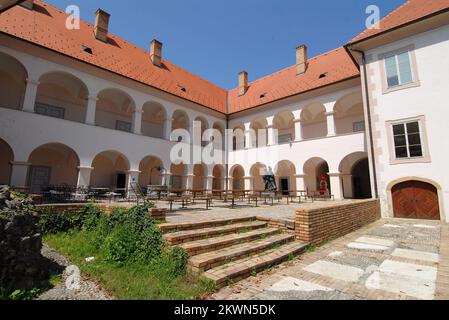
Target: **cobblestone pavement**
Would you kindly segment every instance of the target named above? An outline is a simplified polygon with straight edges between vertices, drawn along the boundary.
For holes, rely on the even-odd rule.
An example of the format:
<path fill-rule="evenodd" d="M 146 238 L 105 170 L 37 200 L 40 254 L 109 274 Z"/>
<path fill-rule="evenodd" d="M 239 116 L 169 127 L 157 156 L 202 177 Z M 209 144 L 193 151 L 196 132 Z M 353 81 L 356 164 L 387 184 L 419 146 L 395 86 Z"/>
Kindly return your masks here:
<path fill-rule="evenodd" d="M 244 299 L 295 300 L 345 300 L 349 299 L 376 300 L 382 299 L 407 300 L 416 300 L 449 299 L 449 225 L 437 222 L 395 219 L 379 221 L 362 229 L 306 253 L 295 260 L 249 278 L 229 287 L 225 287 L 211 297 L 215 299 L 238 300 Z"/>

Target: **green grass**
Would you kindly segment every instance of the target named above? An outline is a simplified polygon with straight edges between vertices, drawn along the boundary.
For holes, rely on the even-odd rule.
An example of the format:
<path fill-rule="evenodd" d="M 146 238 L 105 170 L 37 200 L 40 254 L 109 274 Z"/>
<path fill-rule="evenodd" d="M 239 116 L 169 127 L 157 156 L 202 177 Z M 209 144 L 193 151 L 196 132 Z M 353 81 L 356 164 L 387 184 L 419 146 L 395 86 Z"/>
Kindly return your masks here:
<path fill-rule="evenodd" d="M 69 232 L 47 235 L 43 238 L 46 243 L 66 256 L 86 274 L 94 279 L 112 294 L 116 298 L 122 300 L 178 300 L 194 299 L 205 295 L 214 291 L 215 289 L 211 284 L 203 279 L 189 275 L 175 277 L 167 273 L 167 266 L 169 262 L 162 258 L 157 261 L 148 264 L 128 263 L 122 265 L 106 261 L 95 242 L 94 233 L 86 231 L 70 231 Z M 95 257 L 94 261 L 89 263 L 85 262 L 85 257 Z"/>

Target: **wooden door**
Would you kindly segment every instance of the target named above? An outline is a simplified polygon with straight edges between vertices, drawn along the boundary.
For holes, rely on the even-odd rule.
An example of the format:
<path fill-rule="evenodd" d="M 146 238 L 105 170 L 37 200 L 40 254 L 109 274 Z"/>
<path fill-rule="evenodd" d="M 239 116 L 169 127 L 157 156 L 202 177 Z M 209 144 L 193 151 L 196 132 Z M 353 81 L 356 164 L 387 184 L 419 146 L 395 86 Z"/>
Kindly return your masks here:
<path fill-rule="evenodd" d="M 420 181 L 406 181 L 395 186 L 392 190 L 394 213 L 395 217 L 400 218 L 420 219 L 439 220 L 440 218 L 438 191 L 434 186 Z"/>

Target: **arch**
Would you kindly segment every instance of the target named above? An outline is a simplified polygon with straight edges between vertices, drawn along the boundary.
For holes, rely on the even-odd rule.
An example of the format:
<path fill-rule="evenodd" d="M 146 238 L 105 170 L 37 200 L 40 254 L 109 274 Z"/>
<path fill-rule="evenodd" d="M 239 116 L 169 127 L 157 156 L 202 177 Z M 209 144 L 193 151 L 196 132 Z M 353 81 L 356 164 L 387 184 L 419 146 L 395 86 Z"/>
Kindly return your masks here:
<path fill-rule="evenodd" d="M 245 189 L 244 181 L 245 173 L 244 168 L 240 165 L 235 165 L 231 168 L 230 172 L 230 176 L 232 179 L 232 190 L 236 191 L 240 191 Z"/>
<path fill-rule="evenodd" d="M 313 157 L 305 162 L 303 169 L 305 175 L 304 180 L 305 187 L 308 193 L 318 192 L 321 178 L 322 174 L 326 176 L 327 184 L 329 193 L 331 194 L 330 182 L 329 171 L 329 166 L 326 160 L 319 157 Z"/>
<path fill-rule="evenodd" d="M 292 112 L 288 110 L 284 110 L 276 114 L 273 121 L 273 128 L 278 130 L 278 144 L 288 143 L 295 140 L 295 133 L 294 116 Z"/>
<path fill-rule="evenodd" d="M 267 129 L 266 131 L 268 124 L 267 119 L 263 118 L 255 118 L 251 123 L 249 128 L 253 130 L 254 134 L 251 145 L 253 147 L 257 147 L 257 148 L 266 146 L 268 142 Z"/>
<path fill-rule="evenodd" d="M 61 185 L 76 186 L 78 177 L 78 169 L 80 162 L 78 155 L 72 148 L 64 144 L 58 143 L 49 143 L 38 147 L 32 151 L 28 159 L 30 164 L 28 179 L 28 184 L 31 192 L 39 193 L 46 187 L 50 185 Z"/>
<path fill-rule="evenodd" d="M 95 156 L 92 163 L 93 170 L 91 174 L 91 186 L 98 188 L 109 188 L 114 190 L 123 191 L 127 186 L 127 181 L 128 172 L 130 169 L 130 163 L 127 157 L 118 151 L 112 150 L 108 150 L 100 153 Z"/>
<path fill-rule="evenodd" d="M 87 104 L 89 93 L 88 89 L 84 82 L 77 77 L 69 73 L 60 71 L 54 71 L 46 73 L 40 77 L 36 98 L 35 112 L 44 115 L 84 123 L 85 121 L 87 109 Z"/>
<path fill-rule="evenodd" d="M 142 131 L 142 135 L 161 139 L 164 138 L 164 125 L 167 118 L 167 113 L 163 105 L 159 103 L 155 102 L 146 102 L 142 108 L 143 113 L 142 116 L 142 125 L 141 129 Z"/>
<path fill-rule="evenodd" d="M 11 164 L 14 160 L 14 153 L 11 147 L 7 142 L 0 138 L 0 185 L 8 185 L 10 184 L 11 176 L 12 165 Z"/>
<path fill-rule="evenodd" d="M 200 191 L 205 189 L 205 180 L 207 173 L 207 168 L 205 164 L 201 163 L 202 164 L 195 164 L 193 168 L 193 176 L 194 174 L 193 181 L 193 189 L 196 190 L 200 190 Z"/>
<path fill-rule="evenodd" d="M 186 175 L 186 166 L 182 163 L 177 163 L 179 164 L 172 163 L 170 167 L 171 177 L 170 181 L 170 185 L 172 189 L 183 189 L 183 188 L 184 182 L 183 184 L 185 173 Z"/>
<path fill-rule="evenodd" d="M 242 123 L 238 123 L 233 126 L 233 136 L 232 145 L 233 151 L 242 150 L 245 148 L 245 127 Z"/>
<path fill-rule="evenodd" d="M 224 150 L 225 148 L 225 130 L 224 125 L 220 122 L 215 122 L 212 128 L 220 133 L 221 137 L 221 149 Z"/>
<path fill-rule="evenodd" d="M 296 167 L 290 160 L 284 160 L 279 162 L 276 166 L 274 171 L 278 188 L 279 190 L 284 192 L 285 194 L 289 194 L 288 191 L 296 191 Z"/>
<path fill-rule="evenodd" d="M 303 139 L 311 139 L 323 137 L 326 137 L 328 132 L 326 114 L 326 109 L 324 105 L 320 103 L 314 103 L 307 106 L 301 111 L 301 120 Z"/>
<path fill-rule="evenodd" d="M 160 158 L 153 156 L 147 156 L 140 161 L 139 168 L 140 173 L 139 176 L 139 184 L 145 189 L 146 186 L 153 185 L 162 185 L 162 175 L 164 167 L 162 162 Z"/>
<path fill-rule="evenodd" d="M 267 169 L 268 169 L 266 165 L 262 163 L 258 162 L 252 166 L 250 170 L 250 174 L 252 179 L 252 190 L 250 191 L 264 191 L 265 189 L 265 184 L 263 180 L 263 176 L 264 176 Z"/>
<path fill-rule="evenodd" d="M 98 99 L 96 107 L 95 124 L 105 128 L 128 132 L 132 132 L 133 113 L 136 109 L 135 103 L 132 97 L 122 90 L 113 88 L 109 88 L 101 91 L 97 97 Z"/>
<path fill-rule="evenodd" d="M 444 212 L 443 203 L 443 192 L 440 185 L 434 181 L 430 179 L 418 177 L 406 177 L 390 182 L 387 187 L 387 195 L 390 207 L 394 217 L 403 218 L 441 220 L 442 216 L 440 215 Z"/>
<path fill-rule="evenodd" d="M 26 81 L 28 77 L 27 71 L 23 64 L 20 61 L 13 57 L 4 53 L 0 52 L 0 107 L 18 110 L 22 110 L 26 87 Z"/>
<path fill-rule="evenodd" d="M 223 166 L 221 165 L 215 165 L 212 171 L 213 180 L 212 187 L 213 190 L 224 190 L 224 173 L 225 171 Z"/>
<path fill-rule="evenodd" d="M 350 154 L 343 158 L 339 165 L 339 171 L 342 175 L 343 197 L 350 199 L 368 199 L 372 197 L 368 155 L 366 152 L 357 152 Z"/>
<path fill-rule="evenodd" d="M 334 109 L 335 115 L 334 115 L 336 134 L 346 134 L 350 133 L 364 130 L 364 114 L 362 92 L 353 92 L 342 97 L 335 104 Z"/>
<path fill-rule="evenodd" d="M 207 120 L 203 117 L 201 116 L 197 116 L 194 121 L 197 122 L 196 126 L 198 126 L 198 122 L 200 124 L 201 140 L 201 144 L 202 146 L 206 146 L 210 141 L 203 141 L 204 137 L 205 139 L 204 135 L 205 131 L 209 129 L 209 125 Z"/>
<path fill-rule="evenodd" d="M 172 130 L 181 129 L 189 130 L 190 124 L 190 122 L 189 117 L 185 111 L 181 110 L 177 110 L 173 113 L 172 124 Z"/>

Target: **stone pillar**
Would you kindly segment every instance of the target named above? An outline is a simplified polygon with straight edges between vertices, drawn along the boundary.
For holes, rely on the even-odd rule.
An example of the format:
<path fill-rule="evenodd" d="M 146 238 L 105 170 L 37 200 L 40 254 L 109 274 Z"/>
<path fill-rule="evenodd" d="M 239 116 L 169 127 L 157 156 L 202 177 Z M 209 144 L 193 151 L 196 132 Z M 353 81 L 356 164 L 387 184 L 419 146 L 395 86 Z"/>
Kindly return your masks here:
<path fill-rule="evenodd" d="M 330 184 L 331 194 L 333 194 L 335 198 L 335 200 L 339 200 L 343 199 L 342 185 L 341 180 L 341 174 L 339 173 L 329 173 L 330 180 Z"/>
<path fill-rule="evenodd" d="M 86 167 L 80 166 L 76 169 L 78 169 L 78 175 L 77 186 L 80 187 L 89 187 L 90 185 L 91 174 L 94 169 L 93 167 Z"/>
<path fill-rule="evenodd" d="M 277 144 L 277 136 L 276 134 L 277 132 L 278 131 L 273 128 L 273 125 L 269 125 L 268 127 L 267 125 L 268 142 L 268 146 L 273 146 Z"/>
<path fill-rule="evenodd" d="M 194 178 L 195 177 L 194 174 L 188 174 L 184 176 L 185 180 L 185 189 L 190 190 L 194 189 L 193 188 Z"/>
<path fill-rule="evenodd" d="M 250 123 L 246 123 L 245 126 L 245 149 L 249 149 L 253 148 L 253 137 L 254 137 L 253 133 L 254 133 L 250 127 Z"/>
<path fill-rule="evenodd" d="M 335 113 L 334 111 L 331 111 L 326 113 L 327 122 L 328 134 L 328 135 L 326 136 L 331 137 L 336 135 L 335 125 L 335 121 L 334 117 Z"/>
<path fill-rule="evenodd" d="M 25 162 L 14 161 L 12 162 L 11 163 L 11 186 L 14 187 L 20 188 L 24 188 L 27 186 L 28 170 L 31 165 L 31 163 Z"/>
<path fill-rule="evenodd" d="M 142 119 L 143 110 L 136 110 L 133 112 L 132 123 L 132 131 L 134 134 L 141 135 Z"/>
<path fill-rule="evenodd" d="M 354 198 L 353 186 L 352 181 L 352 175 L 350 174 L 341 174 L 341 176 L 343 187 L 343 198 L 348 199 Z"/>
<path fill-rule="evenodd" d="M 168 118 L 164 120 L 164 139 L 170 141 L 172 129 L 172 123 L 173 119 L 172 118 Z"/>
<path fill-rule="evenodd" d="M 85 124 L 91 125 L 95 125 L 96 109 L 96 105 L 98 101 L 98 97 L 96 96 L 89 96 L 88 98 L 88 102 L 85 120 Z"/>
<path fill-rule="evenodd" d="M 139 176 L 141 172 L 142 171 L 135 170 L 131 170 L 127 172 L 127 187 L 128 195 L 130 194 L 134 194 L 135 185 L 136 186 L 138 186 L 139 180 Z"/>
<path fill-rule="evenodd" d="M 299 191 L 306 191 L 305 180 L 305 174 L 299 174 L 295 176 L 296 180 L 296 190 Z"/>
<path fill-rule="evenodd" d="M 226 184 L 223 189 L 224 190 L 229 191 L 234 189 L 233 187 L 234 179 L 232 177 L 228 177 L 228 178 L 224 179 L 224 181 L 227 179 L 227 190 L 226 188 Z"/>
<path fill-rule="evenodd" d="M 302 131 L 302 126 L 301 119 L 296 119 L 294 120 L 295 128 L 295 141 L 298 142 L 303 140 Z"/>
<path fill-rule="evenodd" d="M 248 178 L 248 176 L 243 178 L 244 180 L 244 189 L 247 190 L 253 191 L 254 187 L 254 178 L 250 176 Z"/>
<path fill-rule="evenodd" d="M 28 112 L 34 113 L 35 106 L 37 95 L 38 85 L 39 87 L 40 82 L 36 80 L 28 79 L 26 80 L 26 84 L 27 82 L 23 106 L 22 110 Z"/>

